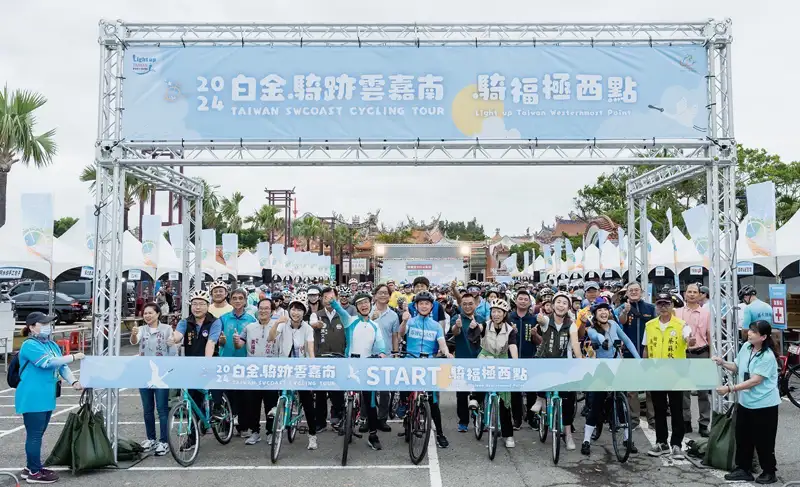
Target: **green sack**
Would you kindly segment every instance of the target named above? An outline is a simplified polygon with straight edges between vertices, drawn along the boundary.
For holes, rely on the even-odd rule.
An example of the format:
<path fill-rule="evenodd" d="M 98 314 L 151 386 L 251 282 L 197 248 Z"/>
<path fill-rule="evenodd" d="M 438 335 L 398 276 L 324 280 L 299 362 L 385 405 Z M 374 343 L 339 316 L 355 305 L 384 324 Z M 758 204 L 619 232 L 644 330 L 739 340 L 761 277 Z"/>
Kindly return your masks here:
<path fill-rule="evenodd" d="M 77 417 L 77 413 L 71 412 L 67 419 L 60 435 L 51 453 L 45 462 L 45 466 L 72 466 L 72 437 L 74 424 Z"/>
<path fill-rule="evenodd" d="M 696 458 L 703 459 L 706 453 L 708 444 L 708 438 L 701 438 L 696 440 L 689 440 L 686 442 L 686 446 L 685 450 L 687 455 Z"/>
<path fill-rule="evenodd" d="M 735 433 L 737 413 L 736 415 L 737 406 L 735 405 L 729 409 L 727 413 L 713 413 L 712 418 L 706 453 L 704 458 L 703 463 L 712 467 L 728 471 L 732 471 L 735 465 L 736 447 Z"/>
<path fill-rule="evenodd" d="M 126 462 L 135 461 L 141 459 L 144 450 L 140 444 L 125 438 L 118 438 L 117 443 L 117 462 Z"/>
<path fill-rule="evenodd" d="M 115 464 L 113 450 L 106 432 L 102 413 L 91 413 L 91 401 L 81 407 L 73 428 L 72 461 L 72 469 L 74 474 L 94 469 L 98 469 Z"/>

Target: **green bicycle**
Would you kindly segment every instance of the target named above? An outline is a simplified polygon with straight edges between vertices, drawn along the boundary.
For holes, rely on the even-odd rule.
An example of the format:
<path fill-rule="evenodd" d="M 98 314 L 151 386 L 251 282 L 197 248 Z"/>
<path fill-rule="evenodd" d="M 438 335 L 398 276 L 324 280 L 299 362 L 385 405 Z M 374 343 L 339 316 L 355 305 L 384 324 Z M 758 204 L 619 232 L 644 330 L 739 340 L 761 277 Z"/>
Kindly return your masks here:
<path fill-rule="evenodd" d="M 211 393 L 207 390 L 202 390 L 203 396 L 203 409 L 199 407 L 185 388 L 182 392 L 182 400 L 172 408 L 169 414 L 169 434 L 168 441 L 173 458 L 182 466 L 186 467 L 190 466 L 196 461 L 199 451 L 199 437 L 209 429 L 211 429 L 216 439 L 223 445 L 229 443 L 233 435 L 233 415 L 230 403 L 226 395 L 222 392 L 220 403 L 211 411 Z"/>
<path fill-rule="evenodd" d="M 564 429 L 562 413 L 562 401 L 557 391 L 555 392 L 546 392 L 546 406 L 540 413 L 539 439 L 543 444 L 546 440 L 548 431 L 552 432 L 553 445 L 552 446 L 552 458 L 554 464 L 558 464 L 560 453 L 561 438 L 564 433 Z"/>
<path fill-rule="evenodd" d="M 294 442 L 298 431 L 298 427 L 303 418 L 303 412 L 300 405 L 299 397 L 295 391 L 289 391 L 283 390 L 278 400 L 275 410 L 275 415 L 273 419 L 273 430 L 271 442 L 271 451 L 270 456 L 272 463 L 276 463 L 280 453 L 284 430 L 287 434 L 287 438 L 291 444 Z"/>
<path fill-rule="evenodd" d="M 499 396 L 494 392 L 485 395 L 483 407 L 472 411 L 474 424 L 474 433 L 476 440 L 480 441 L 483 434 L 484 430 L 488 431 L 488 452 L 490 460 L 494 460 L 498 439 L 502 435 L 499 412 L 500 411 Z"/>

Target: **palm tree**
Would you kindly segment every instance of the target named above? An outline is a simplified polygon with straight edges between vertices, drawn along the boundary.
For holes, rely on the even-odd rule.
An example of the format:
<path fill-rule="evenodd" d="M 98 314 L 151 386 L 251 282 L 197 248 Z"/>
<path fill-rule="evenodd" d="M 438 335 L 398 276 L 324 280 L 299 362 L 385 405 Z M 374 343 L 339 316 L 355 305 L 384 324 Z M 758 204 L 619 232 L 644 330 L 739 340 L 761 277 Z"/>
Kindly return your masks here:
<path fill-rule="evenodd" d="M 141 181 L 131 174 L 126 174 L 126 179 L 124 201 L 123 226 L 123 230 L 128 230 L 129 226 L 128 212 L 138 201 L 142 209 L 144 204 L 149 198 L 154 190 L 153 187 Z M 84 167 L 78 179 L 83 182 L 90 182 L 90 192 L 95 193 L 97 174 L 95 165 L 91 164 Z M 140 220 L 144 212 L 140 211 Z M 141 220 L 139 227 L 141 232 Z"/>
<path fill-rule="evenodd" d="M 221 198 L 219 214 L 222 225 L 228 233 L 237 233 L 242 229 L 244 221 L 239 212 L 239 206 L 244 197 L 239 191 L 233 193 L 230 199 L 226 197 Z"/>
<path fill-rule="evenodd" d="M 204 178 L 197 178 L 203 186 L 203 228 L 208 229 L 217 227 L 217 225 L 220 221 L 220 216 L 219 212 L 220 206 L 220 200 L 217 191 L 220 185 L 210 185 Z M 176 198 L 174 205 L 174 209 L 179 209 L 181 198 Z"/>
<path fill-rule="evenodd" d="M 410 229 L 398 229 L 393 231 L 383 232 L 378 235 L 375 240 L 380 243 L 391 244 L 399 244 L 408 243 L 409 239 L 412 237 L 412 233 Z"/>
<path fill-rule="evenodd" d="M 319 237 L 323 234 L 323 226 L 320 220 L 316 217 L 312 215 L 307 215 L 295 221 L 293 230 L 294 236 L 305 239 L 307 243 L 307 251 L 310 251 L 310 243 L 312 239 Z"/>
<path fill-rule="evenodd" d="M 17 90 L 10 94 L 7 85 L 0 94 L 0 227 L 6 222 L 6 214 L 8 174 L 15 163 L 20 162 L 26 166 L 33 165 L 38 168 L 44 167 L 50 164 L 57 152 L 57 146 L 54 139 L 55 128 L 35 136 L 36 120 L 34 112 L 46 103 L 46 98 L 36 92 Z"/>
<path fill-rule="evenodd" d="M 272 243 L 271 236 L 272 232 L 285 226 L 283 218 L 277 217 L 281 210 L 282 209 L 266 204 L 265 204 L 256 210 L 254 214 L 245 218 L 244 222 L 250 224 L 255 229 L 263 233 L 266 241 Z"/>

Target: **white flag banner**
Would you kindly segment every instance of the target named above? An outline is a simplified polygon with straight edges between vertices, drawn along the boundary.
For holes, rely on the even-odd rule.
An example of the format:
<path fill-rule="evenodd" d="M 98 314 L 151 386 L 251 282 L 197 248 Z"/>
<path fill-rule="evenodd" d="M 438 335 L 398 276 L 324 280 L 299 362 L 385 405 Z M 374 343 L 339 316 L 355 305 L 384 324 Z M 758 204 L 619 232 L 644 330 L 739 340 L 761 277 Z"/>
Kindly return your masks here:
<path fill-rule="evenodd" d="M 223 258 L 225 261 L 228 268 L 234 271 L 234 273 L 238 274 L 238 234 L 234 233 L 222 234 L 222 246 Z"/>
<path fill-rule="evenodd" d="M 53 199 L 51 193 L 22 193 L 21 198 L 21 209 L 22 237 L 29 252 L 40 257 L 45 260 L 52 263 L 54 222 L 53 211 Z"/>
<path fill-rule="evenodd" d="M 184 249 L 183 250 L 184 239 L 183 237 L 184 233 L 184 229 L 183 225 L 171 225 L 168 229 L 169 240 L 174 252 L 179 259 L 181 260 Z"/>
<path fill-rule="evenodd" d="M 158 264 L 159 245 L 161 230 L 161 219 L 160 215 L 144 215 L 142 218 L 142 227 L 141 231 L 142 239 L 142 252 L 145 263 L 148 267 L 156 268 Z"/>
<path fill-rule="evenodd" d="M 96 227 L 97 221 L 94 206 L 88 204 L 85 209 L 85 230 L 86 248 L 94 255 L 95 250 L 96 234 L 97 229 Z"/>
<path fill-rule="evenodd" d="M 201 235 L 202 246 L 201 249 L 201 262 L 206 261 L 216 261 L 216 233 L 215 229 L 203 229 Z"/>
<path fill-rule="evenodd" d="M 259 242 L 256 246 L 256 253 L 260 267 L 263 269 L 271 269 L 272 267 L 270 260 L 269 242 Z"/>

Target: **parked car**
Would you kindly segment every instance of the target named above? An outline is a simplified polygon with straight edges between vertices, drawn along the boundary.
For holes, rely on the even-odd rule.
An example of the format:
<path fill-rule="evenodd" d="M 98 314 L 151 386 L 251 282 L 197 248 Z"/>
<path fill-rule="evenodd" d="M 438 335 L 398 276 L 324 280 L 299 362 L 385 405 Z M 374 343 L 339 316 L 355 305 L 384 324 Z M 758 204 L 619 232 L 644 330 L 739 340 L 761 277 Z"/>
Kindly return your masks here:
<path fill-rule="evenodd" d="M 93 298 L 93 281 L 89 280 L 76 280 L 74 281 L 70 281 L 56 282 L 56 291 L 70 296 L 80 302 L 89 315 L 91 313 Z"/>
<path fill-rule="evenodd" d="M 30 313 L 37 311 L 47 314 L 49 309 L 49 297 L 50 293 L 46 291 L 34 291 L 30 292 L 19 293 L 13 296 L 17 315 L 17 320 L 24 321 Z M 83 318 L 87 313 L 87 311 L 80 302 L 63 293 L 55 292 L 54 312 L 57 316 L 57 323 L 60 322 L 71 324 Z"/>
<path fill-rule="evenodd" d="M 34 281 L 32 280 L 20 282 L 8 290 L 8 295 L 13 298 L 18 294 L 35 291 L 49 291 L 49 285 L 47 282 L 39 280 Z"/>

